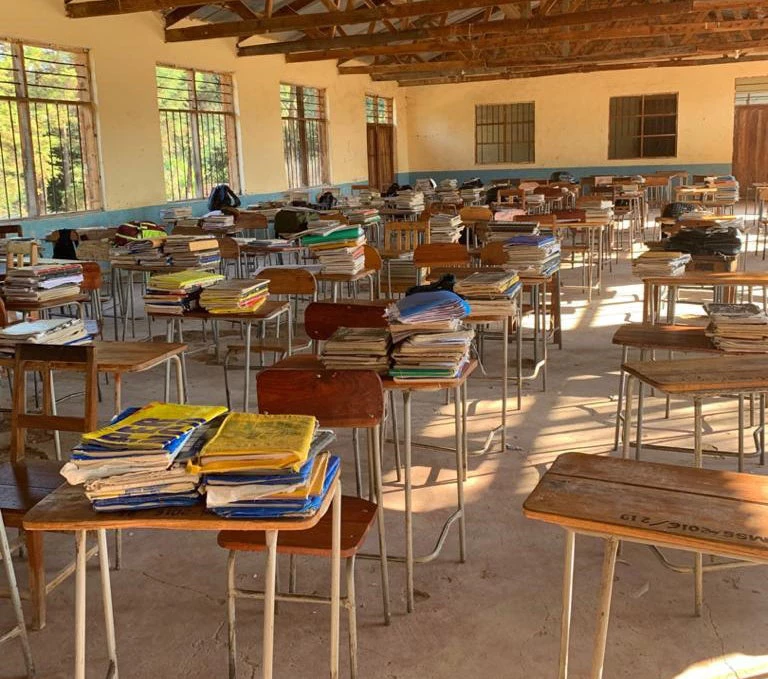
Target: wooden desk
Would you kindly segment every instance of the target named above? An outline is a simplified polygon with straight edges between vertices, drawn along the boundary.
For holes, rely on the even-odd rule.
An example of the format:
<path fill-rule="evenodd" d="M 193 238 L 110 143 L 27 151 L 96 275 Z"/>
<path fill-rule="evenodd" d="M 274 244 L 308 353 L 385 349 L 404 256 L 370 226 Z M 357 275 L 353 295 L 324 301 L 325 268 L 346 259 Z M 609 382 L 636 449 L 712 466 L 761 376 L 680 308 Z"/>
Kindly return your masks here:
<path fill-rule="evenodd" d="M 334 518 L 332 544 L 331 619 L 331 648 L 330 677 L 338 677 L 338 654 L 340 601 L 341 483 L 337 474 L 319 511 L 310 518 L 269 520 L 227 519 L 207 511 L 203 504 L 193 506 L 100 513 L 93 510 L 81 487 L 64 485 L 41 501 L 26 514 L 23 525 L 26 531 L 56 531 L 75 532 L 76 541 L 75 652 L 74 679 L 86 679 L 86 536 L 88 531 L 95 531 L 98 537 L 100 569 L 105 616 L 105 626 L 109 659 L 108 677 L 118 677 L 116 641 L 106 534 L 108 529 L 154 529 L 192 531 L 266 531 L 267 550 L 265 583 L 262 670 L 262 679 L 270 679 L 273 675 L 274 622 L 276 587 L 277 541 L 279 531 L 306 530 L 315 526 L 333 503 Z"/>
<path fill-rule="evenodd" d="M 601 295 L 602 271 L 605 251 L 604 242 L 604 231 L 609 227 L 609 223 L 602 221 L 586 221 L 583 222 L 556 223 L 553 228 L 555 235 L 563 231 L 580 232 L 586 237 L 587 257 L 585 264 L 587 271 L 587 282 L 588 302 L 592 302 L 592 294 L 595 289 Z M 598 256 L 595 262 L 595 255 Z M 596 276 L 594 271 L 596 267 Z"/>
<path fill-rule="evenodd" d="M 74 305 L 78 308 L 78 314 L 81 319 L 83 316 L 81 298 L 81 294 L 79 293 L 51 301 L 39 302 L 26 302 L 15 300 L 8 300 L 4 298 L 5 307 L 7 312 L 14 312 L 21 313 L 24 319 L 30 314 L 39 314 L 44 317 L 50 309 Z"/>
<path fill-rule="evenodd" d="M 567 679 L 576 533 L 600 537 L 606 540 L 597 633 L 592 656 L 592 679 L 600 679 L 603 671 L 615 564 L 619 540 L 695 552 L 696 561 L 701 560 L 701 553 L 768 564 L 768 477 L 623 460 L 569 452 L 558 457 L 523 504 L 524 516 L 563 527 L 566 532 L 559 671 L 559 679 Z M 695 584 L 697 604 L 703 591 L 703 572 L 698 572 Z"/>
<path fill-rule="evenodd" d="M 149 317 L 153 319 L 165 319 L 167 323 L 167 341 L 172 343 L 177 337 L 179 342 L 183 342 L 182 321 L 188 320 L 208 321 L 212 323 L 217 361 L 221 360 L 218 323 L 221 321 L 245 324 L 245 367 L 243 411 L 248 413 L 250 390 L 250 378 L 252 325 L 256 323 L 263 324 L 276 319 L 287 313 L 288 355 L 292 353 L 292 319 L 291 304 L 286 301 L 268 300 L 255 311 L 245 313 L 235 313 L 213 314 L 204 310 L 191 311 L 182 315 L 178 315 L 156 312 L 150 313 Z"/>

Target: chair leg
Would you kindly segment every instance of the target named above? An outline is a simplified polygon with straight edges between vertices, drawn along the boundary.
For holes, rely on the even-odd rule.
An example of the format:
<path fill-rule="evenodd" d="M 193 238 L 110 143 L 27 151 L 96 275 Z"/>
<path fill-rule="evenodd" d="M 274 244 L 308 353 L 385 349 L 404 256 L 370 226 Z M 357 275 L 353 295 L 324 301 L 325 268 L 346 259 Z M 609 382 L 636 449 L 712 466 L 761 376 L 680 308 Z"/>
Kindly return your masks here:
<path fill-rule="evenodd" d="M 46 622 L 46 590 L 44 560 L 43 533 L 38 531 L 29 531 L 25 532 L 28 554 L 29 586 L 33 609 L 32 627 L 36 630 L 44 629 Z"/>
<path fill-rule="evenodd" d="M 236 663 L 236 604 L 235 581 L 236 551 L 230 551 L 228 555 L 227 570 L 227 613 L 228 635 L 229 671 L 229 679 L 235 679 L 237 670 Z"/>
<path fill-rule="evenodd" d="M 354 555 L 346 559 L 346 580 L 347 598 L 348 616 L 349 650 L 350 675 L 352 679 L 357 679 L 357 633 L 356 610 L 355 573 L 355 565 L 356 559 Z"/>
<path fill-rule="evenodd" d="M 358 497 L 362 497 L 362 482 L 361 459 L 360 453 L 359 430 L 358 428 L 353 428 L 352 433 L 353 446 L 355 469 L 356 491 Z"/>
<path fill-rule="evenodd" d="M 379 538 L 379 545 L 383 604 L 385 624 L 389 625 L 391 621 L 387 550 L 385 528 L 383 493 L 377 492 L 381 489 L 382 479 L 380 435 L 380 425 L 369 431 L 369 447 L 374 451 L 372 456 L 374 462 L 371 476 L 375 478 L 376 494 L 376 501 L 378 505 L 377 514 L 377 523 Z"/>

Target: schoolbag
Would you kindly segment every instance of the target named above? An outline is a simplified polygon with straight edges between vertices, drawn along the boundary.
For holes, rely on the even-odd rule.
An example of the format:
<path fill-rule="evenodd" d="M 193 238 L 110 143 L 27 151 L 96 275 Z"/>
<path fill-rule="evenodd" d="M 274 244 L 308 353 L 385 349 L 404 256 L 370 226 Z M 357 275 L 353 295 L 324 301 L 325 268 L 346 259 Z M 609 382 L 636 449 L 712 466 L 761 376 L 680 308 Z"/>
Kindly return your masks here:
<path fill-rule="evenodd" d="M 550 181 L 560 183 L 565 183 L 576 184 L 577 180 L 571 172 L 565 171 L 556 171 L 550 174 Z"/>
<path fill-rule="evenodd" d="M 332 192 L 327 191 L 318 196 L 316 201 L 320 208 L 324 210 L 330 210 L 334 208 L 338 203 L 337 199 Z"/>
<path fill-rule="evenodd" d="M 53 248 L 53 257 L 56 259 L 77 260 L 77 256 L 75 244 L 72 239 L 72 229 L 58 229 L 58 237 Z"/>
<path fill-rule="evenodd" d="M 461 184 L 460 189 L 483 188 L 483 183 L 480 178 L 476 177 L 469 180 L 465 181 Z"/>
<path fill-rule="evenodd" d="M 134 221 L 121 224 L 117 229 L 114 239 L 114 244 L 118 246 L 126 245 L 132 241 L 163 237 L 168 234 L 163 227 L 152 222 L 140 221 Z"/>
<path fill-rule="evenodd" d="M 208 199 L 208 210 L 211 211 L 221 210 L 226 207 L 236 208 L 240 206 L 241 202 L 239 198 L 227 184 L 219 184 L 214 187 Z"/>
<path fill-rule="evenodd" d="M 683 214 L 697 210 L 696 204 L 681 202 L 673 202 L 666 205 L 663 209 L 661 215 L 662 218 L 672 218 L 676 219 Z"/>
<path fill-rule="evenodd" d="M 308 222 L 319 217 L 317 213 L 307 210 L 298 210 L 285 208 L 278 211 L 275 216 L 274 221 L 275 235 L 278 237 L 297 233 L 306 230 Z"/>

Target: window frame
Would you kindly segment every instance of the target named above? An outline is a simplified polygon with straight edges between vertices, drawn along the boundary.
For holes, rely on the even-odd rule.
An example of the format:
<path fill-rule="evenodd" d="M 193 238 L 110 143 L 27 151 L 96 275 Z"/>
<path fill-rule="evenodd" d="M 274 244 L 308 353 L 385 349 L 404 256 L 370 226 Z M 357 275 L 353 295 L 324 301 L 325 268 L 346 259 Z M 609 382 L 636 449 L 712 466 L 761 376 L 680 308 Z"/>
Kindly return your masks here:
<path fill-rule="evenodd" d="M 678 158 L 679 116 L 679 92 L 658 92 L 649 94 L 613 96 L 609 98 L 608 141 L 608 147 L 607 156 L 608 160 L 622 160 L 668 158 Z M 622 116 L 625 118 L 640 117 L 640 134 L 632 138 L 639 138 L 639 155 L 616 155 L 614 148 L 618 143 L 613 136 L 614 123 L 613 116 L 613 102 L 619 100 L 628 100 L 632 99 L 640 99 L 640 114 Z M 646 118 L 668 118 L 674 115 L 675 125 L 674 133 L 654 134 L 645 134 L 645 128 Z M 658 139 L 661 138 L 673 138 L 674 147 L 672 155 L 646 155 L 645 146 L 646 139 Z M 645 113 L 646 99 L 657 97 L 674 97 L 674 114 L 668 113 Z"/>
<path fill-rule="evenodd" d="M 189 122 L 191 175 L 194 187 L 194 195 L 181 196 L 177 194 L 173 196 L 168 196 L 166 169 L 166 139 L 162 142 L 163 165 L 163 176 L 167 203 L 187 202 L 206 199 L 216 181 L 209 188 L 205 184 L 203 161 L 203 149 L 200 132 L 202 117 L 206 115 L 221 116 L 226 133 L 228 177 L 225 182 L 238 194 L 241 190 L 242 183 L 241 170 L 239 115 L 237 103 L 237 90 L 233 72 L 203 69 L 158 61 L 155 65 L 155 83 L 157 106 L 162 137 L 166 114 L 189 114 Z M 160 87 L 158 71 L 161 67 L 186 72 L 188 79 L 191 105 L 187 108 L 169 108 L 161 105 L 161 89 L 169 89 Z M 200 106 L 200 101 L 205 101 L 198 95 L 197 74 L 211 75 L 221 78 L 224 87 L 228 87 L 231 100 L 228 110 L 215 111 Z M 172 190 L 179 190 L 178 180 Z M 222 99 L 227 93 L 222 89 Z"/>
<path fill-rule="evenodd" d="M 531 165 L 536 163 L 536 100 L 501 103 L 493 103 L 475 104 L 474 138 L 474 151 L 475 165 Z M 499 127 L 500 141 L 492 142 L 481 142 L 481 129 Z M 479 114 L 482 109 L 494 109 L 493 114 L 503 114 L 504 120 L 489 122 L 480 120 Z M 490 161 L 482 160 L 481 148 L 495 147 L 497 151 L 497 160 Z M 513 113 L 516 107 L 524 107 L 530 108 L 530 119 L 515 120 Z M 531 138 L 526 142 L 516 142 L 513 133 L 515 127 L 522 128 L 527 127 L 526 134 Z M 528 148 L 526 159 L 515 159 L 515 143 L 526 143 Z M 509 156 L 505 155 L 508 148 Z"/>
<path fill-rule="evenodd" d="M 394 98 L 370 93 L 366 93 L 364 101 L 366 120 L 366 124 L 395 126 Z M 382 120 L 379 115 L 381 111 L 379 104 L 382 100 L 384 102 L 385 118 Z M 369 100 L 372 100 L 372 108 L 375 113 L 372 120 L 369 116 Z"/>
<path fill-rule="evenodd" d="M 330 174 L 329 118 L 328 113 L 327 90 L 324 88 L 280 81 L 279 86 L 281 129 L 286 177 L 289 190 L 295 190 L 317 188 L 331 183 Z M 310 182 L 310 167 L 307 140 L 310 123 L 318 123 L 319 131 L 318 136 L 320 148 L 320 158 L 319 167 L 321 176 L 319 182 Z M 297 157 L 298 161 L 298 183 L 294 181 L 286 140 L 286 124 L 290 120 L 296 124 L 300 153 Z M 320 117 L 306 117 L 304 90 L 313 90 L 317 92 L 320 113 Z M 295 107 L 296 115 L 284 115 L 283 108 L 283 87 L 291 88 L 295 95 Z"/>
<path fill-rule="evenodd" d="M 11 130 L 18 138 L 18 144 L 14 138 L 13 151 L 20 209 L 19 216 L 11 216 L 8 202 L 0 222 L 11 222 L 55 218 L 101 211 L 104 207 L 102 172 L 100 156 L 97 109 L 92 56 L 88 48 L 68 46 L 14 37 L 0 36 L 0 42 L 9 46 L 11 66 L 19 78 L 5 84 L 13 85 L 14 95 L 0 94 L 0 105 L 5 104 L 10 110 L 14 104 L 18 130 Z M 82 173 L 82 209 L 78 206 L 76 196 L 74 209 L 56 211 L 49 209 L 46 193 L 50 185 L 45 170 L 37 166 L 50 163 L 51 154 L 43 158 L 40 147 L 39 130 L 35 136 L 32 107 L 44 105 L 50 123 L 49 106 L 55 107 L 56 122 L 61 126 L 61 107 L 75 107 L 77 114 L 77 139 L 80 156 L 79 168 Z M 74 78 L 83 80 L 82 96 L 76 99 L 36 96 L 30 95 L 30 90 L 45 88 L 61 90 L 65 88 L 30 82 L 29 75 L 35 71 L 28 71 L 25 51 L 27 47 L 76 55 L 72 63 L 34 59 L 71 67 L 75 70 Z M 73 151 L 71 118 L 66 118 L 69 152 Z M 77 186 L 65 177 L 64 194 L 77 190 Z M 5 160 L 0 153 L 0 163 L 4 164 Z M 6 185 L 5 194 L 8 199 L 8 190 Z M 71 166 L 69 172 L 76 172 Z M 51 73 L 59 77 L 67 76 Z"/>

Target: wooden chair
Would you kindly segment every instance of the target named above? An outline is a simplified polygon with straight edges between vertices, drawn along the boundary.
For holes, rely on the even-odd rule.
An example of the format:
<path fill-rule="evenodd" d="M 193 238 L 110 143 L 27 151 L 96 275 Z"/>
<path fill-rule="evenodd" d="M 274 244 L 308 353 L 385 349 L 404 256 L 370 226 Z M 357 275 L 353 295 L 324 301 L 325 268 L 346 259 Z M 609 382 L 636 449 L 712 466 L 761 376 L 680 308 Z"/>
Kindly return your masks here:
<path fill-rule="evenodd" d="M 29 265 L 36 265 L 39 260 L 39 246 L 37 242 L 33 241 L 22 241 L 10 239 L 6 246 L 6 271 L 15 268 L 19 268 Z"/>
<path fill-rule="evenodd" d="M 380 251 L 383 258 L 394 258 L 404 253 L 414 251 L 418 245 L 430 243 L 430 230 L 428 221 L 416 222 L 404 222 L 394 221 L 385 223 L 384 230 L 384 248 Z"/>
<path fill-rule="evenodd" d="M 265 238 L 268 234 L 269 228 L 269 220 L 265 215 L 247 210 L 239 210 L 235 216 L 235 224 L 238 230 L 249 233 L 256 231 L 262 231 Z"/>
<path fill-rule="evenodd" d="M 234 278 L 240 278 L 244 277 L 243 266 L 243 259 L 240 245 L 232 236 L 221 236 L 218 240 L 221 261 L 220 268 L 220 272 L 227 277 L 230 278 L 230 269 L 234 269 Z"/>
<path fill-rule="evenodd" d="M 354 581 L 356 557 L 374 520 L 378 521 L 382 587 L 385 621 L 389 623 L 389 588 L 383 508 L 380 494 L 381 482 L 379 431 L 384 411 L 384 391 L 379 376 L 372 371 L 339 371 L 267 369 L 256 379 L 260 412 L 275 414 L 301 414 L 315 416 L 322 427 L 341 428 L 363 428 L 368 430 L 369 450 L 373 456 L 373 469 L 378 505 L 355 497 L 343 496 L 341 506 L 342 554 L 346 559 L 347 596 L 341 600 L 349 613 L 350 667 L 352 676 L 356 678 L 356 602 Z M 291 555 L 290 578 L 288 592 L 277 594 L 277 601 L 300 601 L 312 603 L 330 603 L 330 598 L 296 595 L 296 554 L 328 558 L 331 553 L 332 509 L 315 527 L 306 531 L 286 531 L 278 535 L 277 552 Z M 228 569 L 228 617 L 230 648 L 230 677 L 235 677 L 235 603 L 237 598 L 261 598 L 264 593 L 235 587 L 235 560 L 239 551 L 265 551 L 265 536 L 264 532 L 222 531 L 218 537 L 219 546 L 229 550 Z"/>
<path fill-rule="evenodd" d="M 101 299 L 101 290 L 103 283 L 103 277 L 101 268 L 98 262 L 88 261 L 81 262 L 83 274 L 83 281 L 80 287 L 82 295 L 80 299 L 81 303 L 89 303 L 91 308 L 91 312 L 92 318 L 97 322 L 99 333 L 103 340 L 103 313 Z"/>
<path fill-rule="evenodd" d="M 383 268 L 383 260 L 377 249 L 373 246 L 369 244 L 364 244 L 364 269 L 373 272 L 369 284 L 374 286 L 375 296 L 376 300 L 381 297 L 381 272 Z"/>
<path fill-rule="evenodd" d="M 432 243 L 418 246 L 414 252 L 413 262 L 418 272 L 418 278 L 421 283 L 431 268 L 460 267 L 468 267 L 471 263 L 471 255 L 464 245 L 457 243 Z"/>
<path fill-rule="evenodd" d="M 11 419 L 11 432 L 10 461 L 0 465 L 0 509 L 8 527 L 22 530 L 23 517 L 28 511 L 63 483 L 60 473 L 62 462 L 48 459 L 25 459 L 26 429 L 38 429 L 86 433 L 97 428 L 98 399 L 97 394 L 97 373 L 93 346 L 48 346 L 20 344 L 16 349 L 14 369 L 13 409 Z M 74 572 L 72 563 L 46 584 L 43 545 L 43 533 L 35 531 L 26 534 L 28 558 L 30 596 L 33 607 L 33 628 L 40 629 L 46 625 L 46 594 Z M 52 370 L 85 374 L 84 412 L 82 417 L 56 415 L 52 376 Z M 43 374 L 43 412 L 39 414 L 27 412 L 26 374 L 32 370 Z"/>
<path fill-rule="evenodd" d="M 23 232 L 22 225 L 16 224 L 13 225 L 9 224 L 4 225 L 0 225 L 0 238 L 5 239 L 10 235 L 14 235 L 18 237 L 23 237 Z"/>

